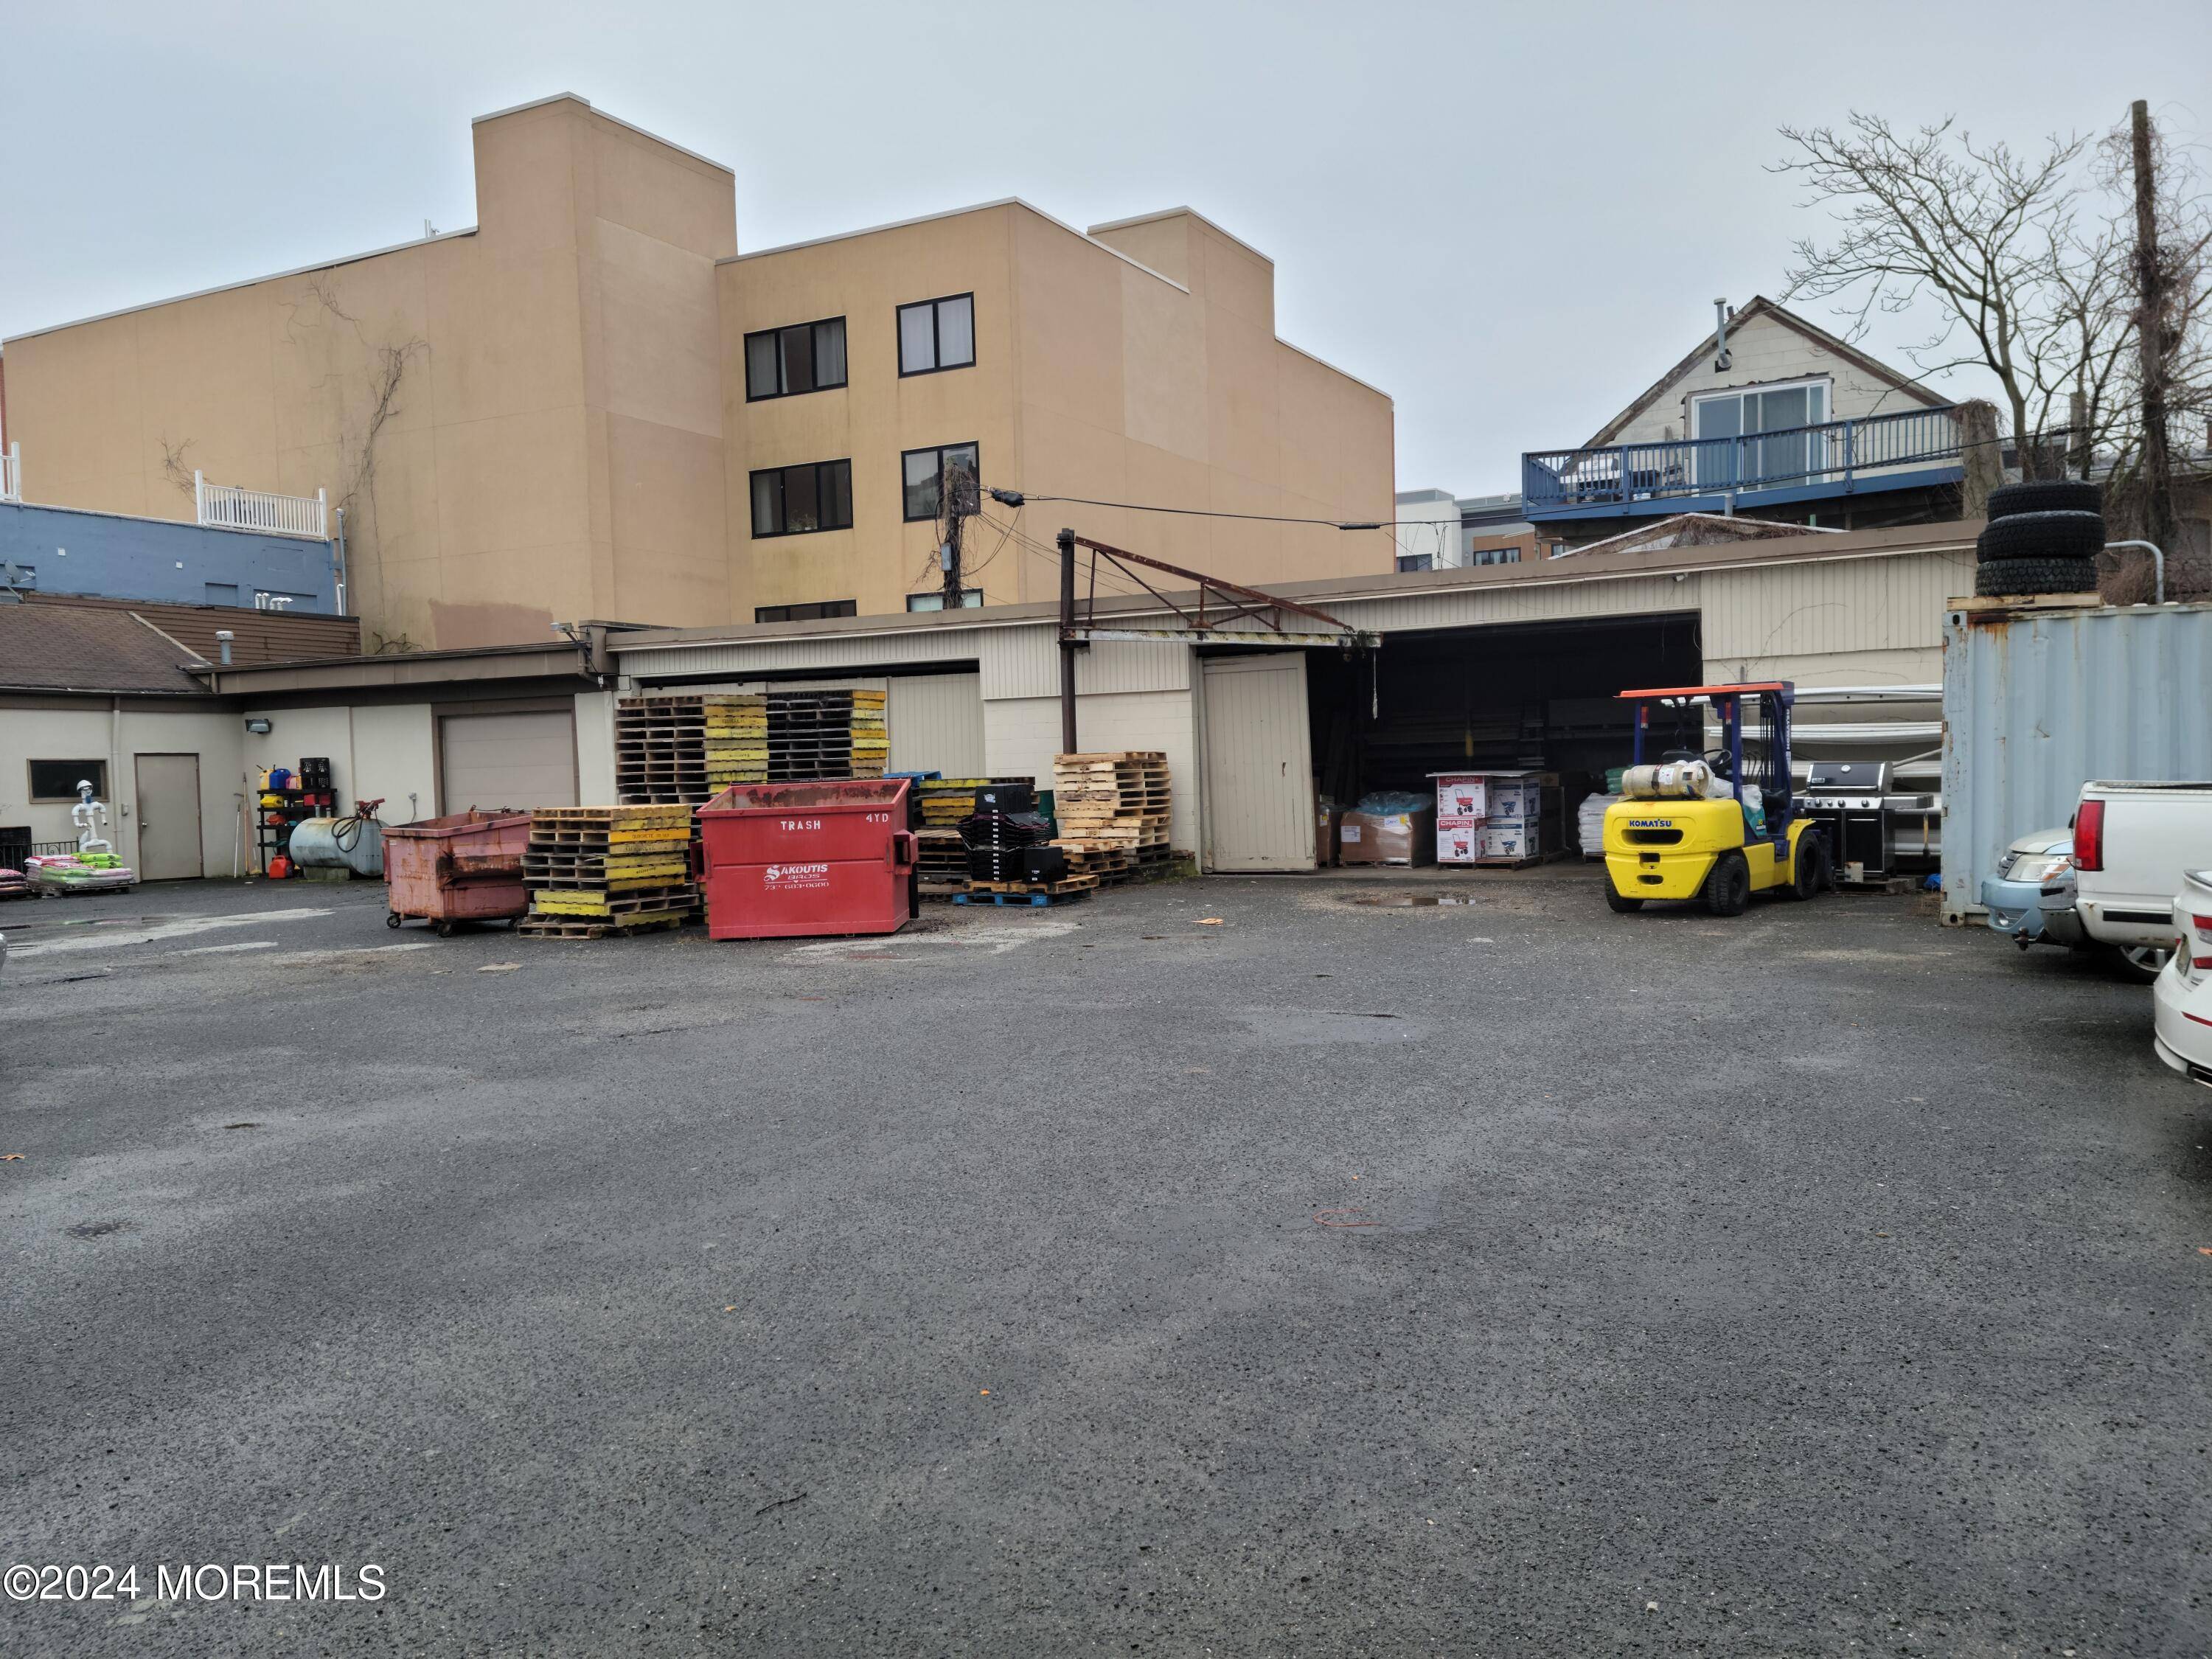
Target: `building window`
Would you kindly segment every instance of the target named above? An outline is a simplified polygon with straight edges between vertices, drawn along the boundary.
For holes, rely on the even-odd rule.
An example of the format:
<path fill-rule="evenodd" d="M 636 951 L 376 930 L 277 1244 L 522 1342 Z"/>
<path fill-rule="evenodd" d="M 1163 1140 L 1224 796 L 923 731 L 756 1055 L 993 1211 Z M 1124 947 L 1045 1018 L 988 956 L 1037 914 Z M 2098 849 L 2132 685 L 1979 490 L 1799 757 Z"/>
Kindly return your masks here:
<path fill-rule="evenodd" d="M 1705 444 L 1696 450 L 1696 483 L 1702 487 L 1758 487 L 1785 484 L 1826 469 L 1826 434 L 1804 429 L 1824 425 L 1829 419 L 1829 384 L 1820 380 L 1692 397 L 1690 407 L 1692 437 L 1700 440 L 1731 439 L 1755 441 Z"/>
<path fill-rule="evenodd" d="M 855 600 L 845 599 L 815 603 L 756 607 L 755 617 L 756 623 L 779 623 L 854 617 L 857 614 Z"/>
<path fill-rule="evenodd" d="M 744 338 L 748 402 L 844 386 L 847 383 L 845 322 L 842 317 L 747 334 Z"/>
<path fill-rule="evenodd" d="M 899 307 L 897 312 L 901 376 L 906 376 L 969 366 L 975 362 L 973 293 Z"/>
<path fill-rule="evenodd" d="M 945 479 L 949 470 L 957 470 L 962 480 L 960 504 L 964 511 L 973 513 L 978 505 L 979 445 L 969 442 L 902 453 L 903 518 L 908 522 L 933 520 L 940 514 Z"/>
<path fill-rule="evenodd" d="M 906 608 L 908 612 L 927 612 L 940 611 L 945 609 L 944 593 L 940 591 L 910 594 L 906 599 Z M 979 588 L 963 588 L 959 597 L 958 609 L 980 608 L 983 605 L 983 591 Z"/>
<path fill-rule="evenodd" d="M 849 459 L 757 471 L 750 473 L 752 534 L 756 538 L 850 528 L 853 521 Z"/>
<path fill-rule="evenodd" d="M 234 607 L 240 604 L 240 591 L 238 584 L 208 582 L 204 585 L 205 604 Z"/>
<path fill-rule="evenodd" d="M 27 590 L 35 590 L 37 586 L 35 566 L 0 560 L 0 586 Z"/>
<path fill-rule="evenodd" d="M 90 780 L 95 795 L 105 799 L 107 794 L 106 761 L 100 759 L 28 760 L 28 800 L 33 804 L 77 801 L 79 781 Z"/>
<path fill-rule="evenodd" d="M 1432 555 L 1425 554 L 1413 555 L 1400 554 L 1396 560 L 1396 569 L 1401 572 L 1428 571 L 1434 568 Z"/>

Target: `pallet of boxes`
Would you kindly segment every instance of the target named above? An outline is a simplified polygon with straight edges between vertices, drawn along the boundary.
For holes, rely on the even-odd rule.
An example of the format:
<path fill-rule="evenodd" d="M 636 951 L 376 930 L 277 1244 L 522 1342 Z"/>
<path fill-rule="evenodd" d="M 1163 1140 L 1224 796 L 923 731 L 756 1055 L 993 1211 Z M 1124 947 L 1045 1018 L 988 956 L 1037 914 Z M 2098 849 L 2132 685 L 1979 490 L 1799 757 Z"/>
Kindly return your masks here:
<path fill-rule="evenodd" d="M 1165 873 L 1170 866 L 1170 830 L 1172 813 L 1172 793 L 1166 757 L 1159 751 L 1125 751 L 1107 753 L 1064 754 L 1055 757 L 1054 803 L 1059 833 L 1052 845 L 1066 852 L 1071 876 L 1091 877 L 1101 886 Z"/>
<path fill-rule="evenodd" d="M 1441 865 L 1516 868 L 1540 863 L 1561 855 L 1565 821 L 1559 775 L 1528 769 L 1431 774 L 1436 784 L 1437 861 Z"/>
<path fill-rule="evenodd" d="M 548 809 L 534 812 L 522 868 L 532 908 L 518 931 L 537 938 L 598 939 L 678 927 L 697 914 L 700 891 L 692 873 L 692 807 L 680 804 Z"/>

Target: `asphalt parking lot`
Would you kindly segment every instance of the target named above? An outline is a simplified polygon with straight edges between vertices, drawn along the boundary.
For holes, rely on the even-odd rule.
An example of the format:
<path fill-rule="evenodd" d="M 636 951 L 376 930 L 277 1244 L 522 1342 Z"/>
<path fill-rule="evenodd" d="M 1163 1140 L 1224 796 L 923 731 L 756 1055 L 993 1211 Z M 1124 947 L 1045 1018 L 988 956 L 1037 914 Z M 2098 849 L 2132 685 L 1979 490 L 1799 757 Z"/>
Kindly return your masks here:
<path fill-rule="evenodd" d="M 1612 916 L 1586 881 L 1415 882 L 1208 880 L 1117 891 L 1065 910 L 948 912 L 891 939 L 735 945 L 687 934 L 586 945 L 386 930 L 379 890 L 216 885 L 0 908 L 15 952 L 1 977 L 0 1217 L 8 1249 L 0 1381 L 0 1560 L 25 1563 L 380 1565 L 381 1600 L 0 1606 L 7 1654 L 2203 1654 L 2212 1643 L 2206 1297 L 2212 1269 L 2212 1101 L 2152 1058 L 2148 992 L 2085 962 L 1938 927 L 1908 900 L 1834 896 L 1722 921 L 1680 911 Z"/>

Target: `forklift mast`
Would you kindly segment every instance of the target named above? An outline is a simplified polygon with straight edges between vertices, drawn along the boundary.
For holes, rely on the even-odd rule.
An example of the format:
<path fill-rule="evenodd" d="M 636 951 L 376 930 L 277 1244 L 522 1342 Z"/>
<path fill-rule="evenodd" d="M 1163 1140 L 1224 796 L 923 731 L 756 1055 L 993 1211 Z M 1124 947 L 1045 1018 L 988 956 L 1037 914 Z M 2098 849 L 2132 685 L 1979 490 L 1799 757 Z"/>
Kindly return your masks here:
<path fill-rule="evenodd" d="M 1644 764 L 1647 737 L 1654 708 L 1670 705 L 1685 710 L 1702 698 L 1718 712 L 1723 724 L 1723 744 L 1729 760 L 1731 793 L 1741 805 L 1744 783 L 1751 782 L 1761 789 L 1768 834 L 1779 835 L 1792 817 L 1795 807 L 1790 724 L 1794 706 L 1794 682 L 1768 682 L 1624 690 L 1617 696 L 1635 704 L 1632 764 Z M 1745 769 L 1746 713 L 1751 714 L 1752 739 L 1760 752 L 1759 776 L 1747 777 Z M 1703 750 L 1703 719 L 1699 715 L 1698 748 Z"/>

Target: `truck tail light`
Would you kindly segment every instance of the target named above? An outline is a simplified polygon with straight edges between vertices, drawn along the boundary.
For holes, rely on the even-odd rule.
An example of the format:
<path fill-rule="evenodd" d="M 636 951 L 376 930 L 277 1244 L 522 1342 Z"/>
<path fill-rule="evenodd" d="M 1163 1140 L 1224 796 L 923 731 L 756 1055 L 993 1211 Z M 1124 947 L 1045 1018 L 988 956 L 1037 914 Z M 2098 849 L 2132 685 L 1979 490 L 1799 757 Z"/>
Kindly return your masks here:
<path fill-rule="evenodd" d="M 2077 812 L 2074 830 L 2073 863 L 2076 870 L 2099 872 L 2104 868 L 2102 855 L 2102 836 L 2106 802 L 2096 798 L 2081 801 Z"/>

